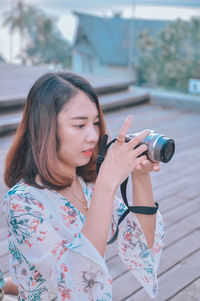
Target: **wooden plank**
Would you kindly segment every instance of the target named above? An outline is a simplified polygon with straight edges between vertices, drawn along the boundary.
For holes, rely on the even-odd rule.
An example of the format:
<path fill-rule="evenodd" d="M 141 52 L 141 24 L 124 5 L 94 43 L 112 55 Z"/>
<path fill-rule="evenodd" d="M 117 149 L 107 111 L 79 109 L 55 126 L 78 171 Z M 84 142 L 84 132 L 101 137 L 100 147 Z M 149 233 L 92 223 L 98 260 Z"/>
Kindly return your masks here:
<path fill-rule="evenodd" d="M 172 244 L 176 242 L 177 240 L 181 239 L 186 236 L 190 234 L 192 234 L 192 232 L 199 228 L 200 214 L 200 212 L 198 211 L 194 213 L 193 213 L 177 223 L 176 223 L 172 225 L 166 229 L 166 236 L 165 247 L 167 247 Z"/>
<path fill-rule="evenodd" d="M 185 137 L 189 138 L 190 137 L 189 135 L 194 131 L 195 133 L 198 128 L 199 130 L 199 124 L 200 118 L 198 113 L 198 115 L 192 114 L 185 114 L 180 117 L 182 118 L 175 118 L 172 122 L 165 124 L 164 122 L 158 126 L 158 129 L 161 131 L 167 131 L 167 132 L 172 134 L 173 136 L 177 138 L 185 136 Z"/>
<path fill-rule="evenodd" d="M 7 238 L 3 240 L 1 240 L 0 256 L 0 261 L 1 259 L 1 258 L 7 254 L 8 254 L 8 242 Z"/>
<path fill-rule="evenodd" d="M 159 203 L 159 209 L 163 216 L 164 216 L 166 212 L 173 210 L 178 207 L 179 207 L 187 201 L 187 198 L 178 196 L 179 195 L 174 195 L 170 196 L 164 199 L 160 202 Z"/>
<path fill-rule="evenodd" d="M 194 196 L 198 194 L 198 187 L 200 187 L 200 169 L 198 165 L 193 164 L 193 160 L 192 156 L 188 156 L 191 158 L 186 161 L 187 158 L 183 158 L 183 163 L 177 167 L 177 161 L 175 166 L 168 166 L 169 172 L 167 169 L 163 172 L 156 173 L 152 173 L 152 181 L 155 199 L 161 202 L 168 198 L 173 197 L 174 193 L 180 195 L 184 197 L 186 191 L 186 195 L 190 198 L 190 194 Z M 127 192 L 130 200 L 131 198 L 131 189 L 130 180 L 129 180 Z M 200 153 L 197 157 L 198 161 L 200 158 Z M 187 164 L 187 169 L 185 168 L 184 164 Z M 178 187 L 180 182 L 180 188 Z M 190 181 L 187 179 L 190 178 Z M 118 196 L 121 198 L 121 195 Z"/>
<path fill-rule="evenodd" d="M 192 199 L 198 196 L 199 194 L 200 196 L 200 182 L 198 183 L 197 181 L 197 185 L 191 185 L 193 184 L 192 182 L 190 186 L 183 190 L 177 193 L 177 197 L 178 196 L 182 198 L 185 198 L 183 197 L 190 199 Z"/>
<path fill-rule="evenodd" d="M 179 292 L 175 297 L 170 298 L 171 301 L 199 301 L 200 299 L 200 277 L 194 281 L 184 289 Z"/>
<path fill-rule="evenodd" d="M 109 94 L 100 97 L 99 99 L 101 107 L 104 113 L 110 110 L 117 109 L 127 106 L 131 106 L 140 104 L 151 101 L 150 100 L 150 95 L 147 93 L 136 93 L 136 91 L 129 89 L 126 90 L 122 92 Z"/>
<path fill-rule="evenodd" d="M 185 161 L 188 167 L 187 168 L 183 168 L 179 170 L 171 170 L 170 166 L 166 169 L 164 174 L 160 174 L 158 173 L 155 175 L 152 174 L 152 178 L 153 188 L 158 198 L 158 196 L 162 191 L 166 192 L 167 190 L 167 194 L 165 194 L 165 197 L 170 195 L 174 193 L 174 192 L 179 193 L 180 192 L 188 186 L 189 186 L 194 183 L 199 183 L 200 179 L 200 169 L 198 165 L 193 164 L 189 164 L 189 162 Z M 184 185 L 177 186 L 178 189 L 176 191 L 176 184 L 178 184 L 179 183 L 184 183 Z M 190 181 L 188 181 L 188 178 L 190 178 Z"/>
<path fill-rule="evenodd" d="M 198 115 L 192 114 L 184 114 L 180 112 L 172 111 L 173 112 L 168 111 L 158 110 L 156 107 L 155 110 L 151 114 L 143 112 L 143 116 L 135 115 L 134 118 L 134 124 L 139 128 L 150 128 L 162 132 L 172 133 L 174 135 L 180 136 L 191 133 L 191 129 L 195 129 L 200 128 L 198 124 L 200 120 L 199 113 Z M 128 113 L 133 113 L 134 116 L 134 114 L 134 109 L 133 109 Z M 185 129 L 182 132 L 181 129 Z"/>
<path fill-rule="evenodd" d="M 180 207 L 175 208 L 175 209 L 168 212 L 164 215 L 165 227 L 167 227 L 171 225 L 174 225 L 180 221 L 184 220 L 186 218 L 184 217 L 190 216 L 198 211 L 200 211 L 200 196 L 198 196 L 198 197 L 189 201 L 188 201 L 185 203 Z"/>
<path fill-rule="evenodd" d="M 158 271 L 160 275 L 164 273 L 169 269 L 174 266 L 185 258 L 189 256 L 200 249 L 200 230 L 198 229 L 191 233 L 164 249 L 163 255 L 160 262 L 159 269 Z"/>
<path fill-rule="evenodd" d="M 199 277 L 200 255 L 200 250 L 199 250 L 176 265 L 175 266 L 160 277 L 159 282 L 160 283 L 159 292 L 156 298 L 153 299 L 156 301 L 168 300 L 173 296 L 179 291 L 185 288 L 188 284 L 189 283 L 191 283 Z M 141 289 L 131 297 L 122 299 L 122 300 L 133 301 L 149 301 L 150 299 L 146 292 L 142 289 Z"/>
<path fill-rule="evenodd" d="M 184 189 L 190 185 L 190 183 L 188 180 L 189 177 L 190 179 L 190 181 L 194 183 L 198 183 L 199 182 L 199 178 L 193 173 L 195 172 L 185 170 L 184 173 L 184 177 L 179 178 L 173 181 L 168 182 L 168 185 L 163 185 L 156 189 L 154 193 L 154 196 L 157 201 L 160 201 L 166 197 L 168 197 L 171 195 L 176 194 L 180 192 Z M 197 172 L 198 170 L 198 166 L 197 169 L 194 167 Z"/>
<path fill-rule="evenodd" d="M 8 236 L 6 226 L 4 225 L 5 226 L 1 226 L 0 231 L 0 242 L 7 238 L 7 234 Z"/>
<path fill-rule="evenodd" d="M 164 166 L 160 165 L 162 170 L 158 173 L 152 173 L 151 176 L 154 190 L 158 190 L 162 187 L 168 185 L 167 188 L 170 188 L 170 184 L 176 182 L 178 178 L 180 180 L 187 176 L 187 178 L 188 186 L 192 184 L 195 177 L 196 184 L 200 178 L 200 168 L 196 163 L 196 165 L 192 162 L 186 158 L 185 159 L 185 164 L 187 164 L 187 168 L 183 167 L 185 166 L 180 166 L 179 162 L 177 160 L 174 166 L 170 165 L 162 167 Z M 200 158 L 200 154 L 198 157 L 197 155 L 197 160 L 199 160 Z M 190 181 L 188 181 L 188 178 L 190 178 Z"/>
<path fill-rule="evenodd" d="M 7 254 L 1 257 L 0 260 L 0 267 L 3 274 L 3 275 L 7 273 L 9 273 L 9 256 L 10 256 L 7 252 Z"/>
<path fill-rule="evenodd" d="M 105 120 L 106 118 L 107 128 L 108 128 L 110 133 L 114 134 L 116 128 L 117 132 L 120 129 L 121 125 L 124 120 L 128 115 L 133 114 L 134 118 L 133 123 L 130 129 L 130 132 L 135 132 L 141 130 L 145 128 L 157 129 L 158 127 L 158 120 L 160 120 L 160 124 L 164 123 L 163 122 L 163 115 L 169 116 L 168 117 L 168 122 L 175 119 L 177 116 L 177 112 L 176 114 L 173 110 L 172 112 L 167 111 L 159 110 L 155 107 L 151 106 L 147 106 L 143 105 L 141 109 L 137 107 L 125 109 L 119 113 L 121 114 L 117 117 L 117 123 L 115 117 L 112 112 L 107 114 L 106 113 Z"/>

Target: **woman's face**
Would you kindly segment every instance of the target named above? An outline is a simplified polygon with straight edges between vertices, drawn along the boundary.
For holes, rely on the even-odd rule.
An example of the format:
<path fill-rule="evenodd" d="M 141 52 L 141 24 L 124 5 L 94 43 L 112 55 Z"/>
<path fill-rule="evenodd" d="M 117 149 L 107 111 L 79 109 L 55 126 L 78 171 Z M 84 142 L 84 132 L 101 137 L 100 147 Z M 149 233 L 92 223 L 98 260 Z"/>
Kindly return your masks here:
<path fill-rule="evenodd" d="M 98 111 L 96 105 L 90 99 L 87 95 L 80 91 L 70 102 L 65 105 L 61 111 L 58 116 L 58 132 L 59 146 L 58 157 L 59 159 L 65 167 L 74 168 L 80 166 L 86 165 L 89 161 L 98 142 L 100 132 Z"/>

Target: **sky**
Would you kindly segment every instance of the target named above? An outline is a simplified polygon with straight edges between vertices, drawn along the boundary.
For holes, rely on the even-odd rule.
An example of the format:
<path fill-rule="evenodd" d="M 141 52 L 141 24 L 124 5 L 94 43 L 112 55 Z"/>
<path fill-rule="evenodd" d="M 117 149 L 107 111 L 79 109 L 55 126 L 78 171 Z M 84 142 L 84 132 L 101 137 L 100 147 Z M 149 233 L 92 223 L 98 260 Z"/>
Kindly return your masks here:
<path fill-rule="evenodd" d="M 77 20 L 73 13 L 75 11 L 83 12 L 103 16 L 112 16 L 114 13 L 119 12 L 125 17 L 145 18 L 150 19 L 164 19 L 173 20 L 179 18 L 186 20 L 189 20 L 193 16 L 200 16 L 200 0 L 132 0 L 22 0 L 26 3 L 28 3 L 42 10 L 50 16 L 56 18 L 58 27 L 62 33 L 64 37 L 73 43 L 74 34 L 76 30 Z M 19 52 L 19 37 L 18 32 L 10 35 L 7 29 L 2 26 L 3 17 L 2 16 L 3 12 L 8 11 L 14 4 L 18 0 L 0 0 L 0 54 L 5 58 L 7 62 L 18 63 L 16 57 Z M 142 3 L 147 3 L 152 4 L 160 1 L 162 4 L 167 3 L 172 4 L 173 2 L 173 6 L 142 5 L 138 5 L 137 2 Z M 174 6 L 174 4 L 180 2 L 185 5 L 182 7 L 178 6 Z M 188 3 L 197 7 L 187 7 Z M 11 49 L 10 45 L 12 45 L 12 52 L 9 50 Z"/>

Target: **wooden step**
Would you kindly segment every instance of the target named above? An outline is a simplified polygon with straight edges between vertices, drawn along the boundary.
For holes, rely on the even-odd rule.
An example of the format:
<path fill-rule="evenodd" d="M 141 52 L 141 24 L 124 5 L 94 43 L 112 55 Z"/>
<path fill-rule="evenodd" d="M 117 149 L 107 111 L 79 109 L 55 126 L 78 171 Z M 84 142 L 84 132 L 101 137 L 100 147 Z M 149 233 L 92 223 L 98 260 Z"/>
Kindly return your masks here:
<path fill-rule="evenodd" d="M 21 112 L 17 111 L 19 112 L 14 112 L 8 113 L 1 115 L 0 116 L 0 135 L 1 137 L 11 133 L 14 133 L 16 130 L 21 120 L 22 116 L 22 112 Z"/>
<path fill-rule="evenodd" d="M 9 64 L 0 62 L 0 79 L 1 77 L 0 85 L 0 89 L 1 93 L 0 98 L 0 111 L 6 110 L 12 108 L 21 107 L 24 103 L 28 93 L 31 87 L 37 79 L 41 76 L 46 73 L 60 71 L 58 70 L 52 70 L 47 66 L 30 66 Z M 96 91 L 98 95 L 103 95 L 111 93 L 115 93 L 121 91 L 127 90 L 130 85 L 134 83 L 134 79 L 129 77 L 119 78 L 114 78 L 106 76 L 81 74 L 84 78 L 88 79 Z M 70 72 L 72 70 L 65 70 Z"/>
<path fill-rule="evenodd" d="M 109 94 L 102 96 L 98 97 L 103 111 L 107 111 L 114 110 L 118 109 L 122 107 L 136 105 L 141 104 L 150 100 L 150 95 L 136 91 L 132 89 L 130 89 L 125 91 L 116 93 Z M 9 114 L 8 110 L 3 111 L 3 113 L 1 110 L 0 119 L 0 136 L 4 136 L 10 133 L 15 132 L 17 128 L 22 117 L 22 110 L 18 109 L 17 111 L 13 111 L 11 105 L 10 109 L 11 111 Z M 19 98 L 19 103 L 20 105 L 20 102 L 22 107 L 22 102 Z"/>
<path fill-rule="evenodd" d="M 117 93 L 113 93 L 109 95 L 105 95 L 100 97 L 100 103 L 102 107 L 103 111 L 108 111 L 110 110 L 122 108 L 122 107 L 136 105 L 144 103 L 150 101 L 150 94 L 139 91 L 130 88 L 126 91 Z"/>

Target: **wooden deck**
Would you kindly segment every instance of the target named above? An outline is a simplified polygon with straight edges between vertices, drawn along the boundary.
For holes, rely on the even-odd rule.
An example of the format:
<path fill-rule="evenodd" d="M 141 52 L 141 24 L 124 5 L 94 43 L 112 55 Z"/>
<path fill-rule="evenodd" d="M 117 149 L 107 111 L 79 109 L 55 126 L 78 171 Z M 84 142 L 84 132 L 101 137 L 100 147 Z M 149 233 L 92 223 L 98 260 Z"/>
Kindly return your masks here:
<path fill-rule="evenodd" d="M 155 200 L 159 202 L 160 210 L 164 218 L 166 230 L 166 241 L 159 269 L 159 295 L 153 300 L 158 301 L 174 300 L 173 301 L 200 301 L 200 162 L 200 114 L 193 112 L 183 112 L 179 110 L 171 109 L 164 109 L 155 105 L 149 104 L 145 104 L 137 107 L 129 107 L 118 111 L 106 113 L 107 126 L 111 136 L 115 138 L 125 117 L 130 113 L 134 115 L 134 121 L 132 127 L 132 132 L 138 131 L 146 128 L 153 129 L 174 139 L 176 143 L 176 152 L 172 160 L 166 164 L 162 164 L 162 168 L 161 172 L 152 174 L 152 178 L 154 190 Z M 126 268 L 121 262 L 116 251 L 116 246 L 115 244 L 108 247 L 106 255 L 107 263 L 113 279 L 113 301 L 142 301 L 151 300 L 139 283 Z M 8 275 L 8 259 L 7 244 L 4 224 L 1 219 L 0 242 L 0 266 L 5 274 Z M 0 139 L 1 166 L 11 138 L 5 137 Z M 1 180 L 1 200 L 6 189 Z"/>

